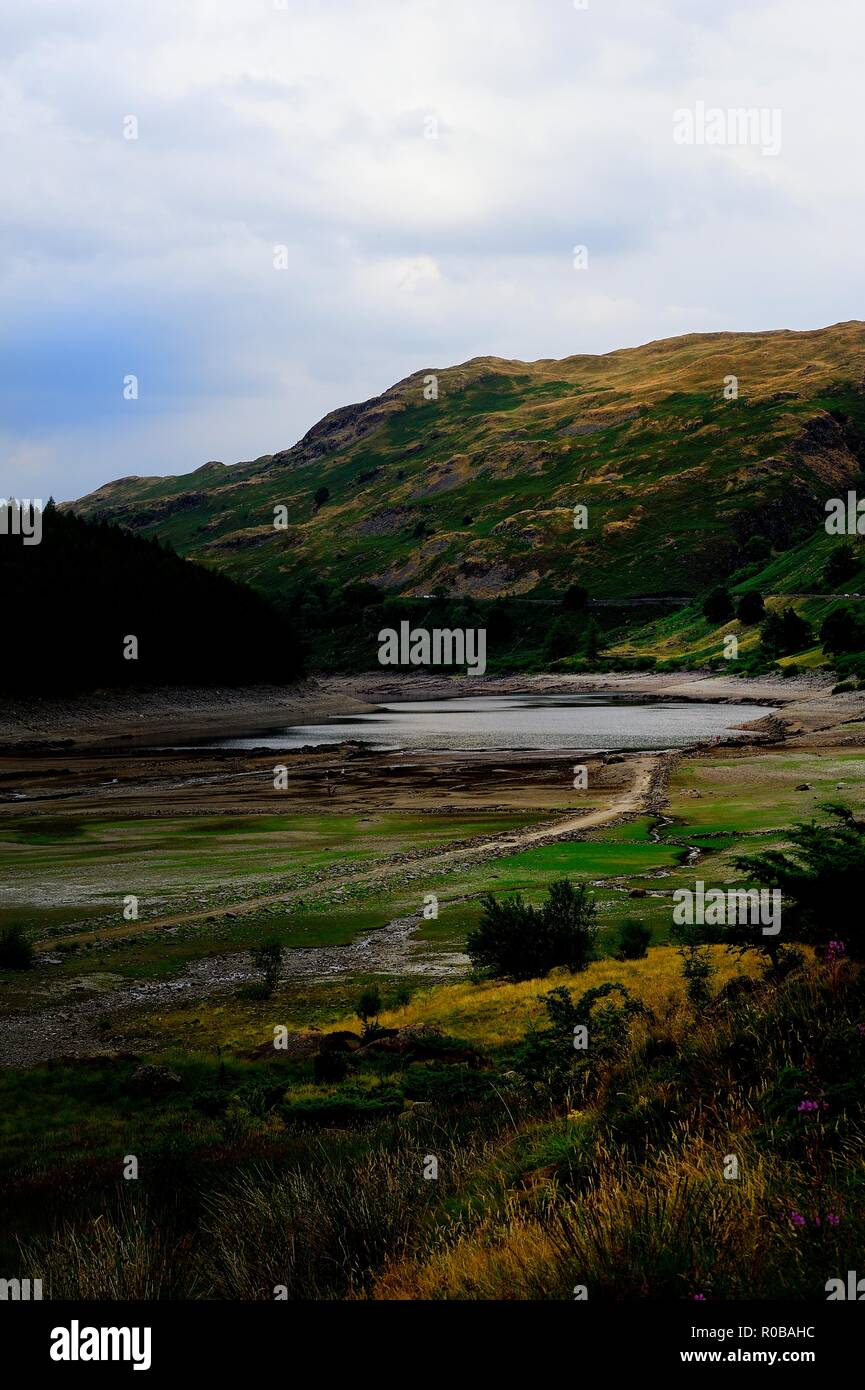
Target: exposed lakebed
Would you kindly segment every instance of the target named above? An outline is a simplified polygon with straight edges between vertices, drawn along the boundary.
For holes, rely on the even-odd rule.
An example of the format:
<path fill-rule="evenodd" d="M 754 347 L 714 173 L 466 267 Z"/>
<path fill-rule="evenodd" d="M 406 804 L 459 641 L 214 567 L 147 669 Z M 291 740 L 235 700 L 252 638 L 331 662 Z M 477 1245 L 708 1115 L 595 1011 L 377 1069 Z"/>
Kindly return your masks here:
<path fill-rule="evenodd" d="M 287 749 L 355 741 L 380 751 L 579 750 L 657 750 L 746 733 L 736 727 L 772 713 L 771 706 L 643 699 L 605 694 L 470 696 L 436 700 L 387 703 L 372 711 L 319 723 L 297 724 L 242 736 L 210 740 L 207 745 L 232 749 L 258 748 Z"/>

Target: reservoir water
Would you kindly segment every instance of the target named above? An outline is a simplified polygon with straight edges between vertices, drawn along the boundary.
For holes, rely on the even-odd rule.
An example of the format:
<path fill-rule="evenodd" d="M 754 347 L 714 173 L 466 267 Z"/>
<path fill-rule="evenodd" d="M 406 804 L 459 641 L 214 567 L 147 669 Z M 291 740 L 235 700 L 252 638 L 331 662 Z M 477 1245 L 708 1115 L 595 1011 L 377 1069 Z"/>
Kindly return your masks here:
<path fill-rule="evenodd" d="M 648 750 L 677 747 L 715 738 L 744 735 L 736 726 L 772 713 L 770 706 L 637 699 L 605 695 L 531 695 L 459 697 L 441 700 L 396 702 L 380 705 L 372 712 L 340 717 L 322 723 L 295 725 L 244 736 L 208 741 L 211 746 L 238 749 L 267 747 L 275 750 L 356 741 L 381 751 L 420 750 L 440 751 L 505 750 Z"/>

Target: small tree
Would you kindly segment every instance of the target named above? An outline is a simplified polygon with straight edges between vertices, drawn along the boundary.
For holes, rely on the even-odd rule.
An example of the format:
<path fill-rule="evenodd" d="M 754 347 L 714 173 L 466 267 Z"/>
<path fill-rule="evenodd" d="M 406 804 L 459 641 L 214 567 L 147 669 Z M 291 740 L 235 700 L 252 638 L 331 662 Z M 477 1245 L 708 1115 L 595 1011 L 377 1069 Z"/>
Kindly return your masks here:
<path fill-rule="evenodd" d="M 831 612 L 824 620 L 820 629 L 820 637 L 825 653 L 832 655 L 862 651 L 865 647 L 865 624 L 849 605 L 842 605 Z"/>
<path fill-rule="evenodd" d="M 543 977 L 559 965 L 575 972 L 584 970 L 592 959 L 597 928 L 597 906 L 584 885 L 575 888 L 567 879 L 551 884 L 546 901 L 540 909 L 534 908 L 517 895 L 497 901 L 491 893 L 483 898 L 483 915 L 479 927 L 468 935 L 466 949 L 476 969 L 498 978 L 521 980 Z"/>
<path fill-rule="evenodd" d="M 810 626 L 791 606 L 781 611 L 770 611 L 761 628 L 761 644 L 775 655 L 787 655 L 802 651 L 813 644 L 813 636 Z"/>
<path fill-rule="evenodd" d="M 703 601 L 702 609 L 703 614 L 707 621 L 713 624 L 718 624 L 734 617 L 734 610 L 733 601 L 728 589 L 722 585 L 713 588 Z"/>
<path fill-rule="evenodd" d="M 834 589 L 845 583 L 860 569 L 860 562 L 851 543 L 846 541 L 837 546 L 832 552 L 824 568 L 824 579 L 830 588 Z"/>
<path fill-rule="evenodd" d="M 616 952 L 616 958 L 620 960 L 631 960 L 642 959 L 647 956 L 647 949 L 652 937 L 651 929 L 640 919 L 632 918 L 626 918 L 620 924 L 618 930 L 618 948 Z"/>
<path fill-rule="evenodd" d="M 562 601 L 563 611 L 570 612 L 582 611 L 587 607 L 589 598 L 588 590 L 583 586 L 577 583 L 572 583 L 565 592 Z"/>
<path fill-rule="evenodd" d="M 770 558 L 772 550 L 771 544 L 766 537 L 759 535 L 753 535 L 746 541 L 741 550 L 741 558 L 744 563 L 756 563 L 764 561 Z"/>
<path fill-rule="evenodd" d="M 272 939 L 250 949 L 250 953 L 254 967 L 262 974 L 262 988 L 266 997 L 270 997 L 274 993 L 279 977 L 282 963 L 283 945 L 276 939 Z"/>
<path fill-rule="evenodd" d="M 357 1016 L 361 1019 L 365 1030 L 376 1025 L 378 1017 L 381 1012 L 382 1004 L 380 992 L 376 984 L 365 988 L 361 994 L 355 1011 Z"/>
<path fill-rule="evenodd" d="M 33 968 L 36 961 L 34 948 L 28 935 L 20 925 L 16 924 L 0 929 L 0 969 L 25 970 Z"/>
<path fill-rule="evenodd" d="M 781 891 L 783 904 L 782 929 L 779 937 L 746 935 L 744 929 L 727 935 L 738 950 L 761 949 L 776 963 L 779 942 L 824 945 L 834 939 L 844 939 L 848 955 L 855 960 L 865 960 L 865 937 L 853 907 L 861 903 L 865 892 L 865 821 L 857 821 L 847 806 L 829 803 L 820 808 L 833 814 L 833 824 L 800 823 L 787 836 L 793 850 L 768 850 L 761 854 L 736 858 L 735 865 L 760 885 Z"/>
<path fill-rule="evenodd" d="M 695 1011 L 705 1008 L 711 999 L 710 981 L 715 971 L 708 945 L 694 936 L 690 936 L 680 942 L 678 953 L 682 961 L 682 969 L 686 987 L 686 994 L 689 1002 Z"/>
<path fill-rule="evenodd" d="M 546 659 L 553 660 L 573 655 L 576 650 L 579 639 L 580 629 L 580 622 L 570 613 L 557 615 L 552 621 L 547 629 L 544 647 L 544 655 Z"/>
<path fill-rule="evenodd" d="M 761 622 L 765 616 L 765 605 L 761 594 L 755 590 L 745 593 L 740 600 L 737 611 L 738 618 L 744 625 L 751 625 Z"/>
<path fill-rule="evenodd" d="M 320 486 L 316 491 L 313 498 L 316 507 L 320 507 L 330 499 L 330 489 L 326 486 Z"/>
<path fill-rule="evenodd" d="M 603 632 L 596 618 L 591 617 L 588 623 L 583 641 L 583 648 L 586 659 L 594 662 L 600 654 L 603 644 Z"/>

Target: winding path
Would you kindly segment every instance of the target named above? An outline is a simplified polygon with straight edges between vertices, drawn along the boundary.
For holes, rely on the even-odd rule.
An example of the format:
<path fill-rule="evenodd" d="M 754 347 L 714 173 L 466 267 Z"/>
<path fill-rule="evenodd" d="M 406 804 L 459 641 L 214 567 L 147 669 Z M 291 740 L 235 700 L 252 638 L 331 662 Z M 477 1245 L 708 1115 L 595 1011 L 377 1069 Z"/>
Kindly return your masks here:
<path fill-rule="evenodd" d="M 189 963 L 182 975 L 170 980 L 122 985 L 113 991 L 87 1000 L 56 1002 L 41 1010 L 22 1012 L 0 1020 L 0 1066 L 31 1066 L 59 1056 L 82 1056 L 105 1051 L 105 1041 L 95 1032 L 97 1020 L 147 1010 L 169 1008 L 236 988 L 254 978 L 246 950 Z M 530 847 L 574 837 L 625 817 L 659 810 L 675 753 L 641 754 L 626 761 L 633 770 L 632 784 L 604 807 L 520 829 L 399 862 L 391 861 L 352 875 L 341 866 L 334 869 L 333 884 L 385 884 L 404 875 L 408 866 L 416 877 L 425 871 L 439 874 L 446 866 L 469 860 L 476 864 L 518 853 Z M 322 977 L 344 969 L 376 969 L 381 962 L 392 972 L 398 971 L 411 937 L 421 918 L 400 918 L 344 947 L 297 948 L 288 953 L 285 974 L 289 977 Z M 91 934 L 98 939 L 168 928 L 231 914 L 240 915 L 309 895 L 310 884 L 190 913 L 161 917 Z M 429 973 L 420 961 L 412 973 Z M 326 880 L 313 885 L 318 890 L 328 889 Z M 56 937 L 47 949 L 57 949 Z"/>

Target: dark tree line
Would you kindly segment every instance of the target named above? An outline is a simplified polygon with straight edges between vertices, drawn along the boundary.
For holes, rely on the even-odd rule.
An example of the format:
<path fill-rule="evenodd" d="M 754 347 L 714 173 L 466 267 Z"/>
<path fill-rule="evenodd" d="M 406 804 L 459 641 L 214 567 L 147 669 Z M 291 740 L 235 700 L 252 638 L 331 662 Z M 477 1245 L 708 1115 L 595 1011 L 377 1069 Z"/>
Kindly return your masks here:
<path fill-rule="evenodd" d="M 302 672 L 301 645 L 289 620 L 256 591 L 180 557 L 160 540 L 139 538 L 109 523 L 88 521 L 48 504 L 42 517 L 42 542 L 30 546 L 0 525 L 0 585 L 6 630 L 0 667 L 0 692 L 48 695 L 104 687 L 152 686 L 169 684 L 234 685 L 295 680 Z M 129 637 L 137 639 L 138 659 L 125 659 L 124 650 L 132 650 Z"/>

